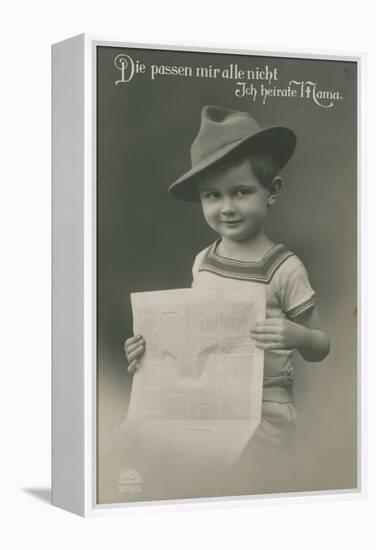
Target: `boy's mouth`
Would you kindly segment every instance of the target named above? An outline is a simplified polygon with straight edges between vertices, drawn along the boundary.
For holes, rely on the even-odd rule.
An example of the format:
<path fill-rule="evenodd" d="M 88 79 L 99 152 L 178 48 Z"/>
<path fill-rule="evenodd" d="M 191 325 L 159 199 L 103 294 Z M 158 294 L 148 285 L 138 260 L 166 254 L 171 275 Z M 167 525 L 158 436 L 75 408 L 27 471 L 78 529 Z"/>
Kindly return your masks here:
<path fill-rule="evenodd" d="M 233 226 L 237 225 L 243 221 L 241 220 L 223 220 L 222 223 L 229 226 Z"/>

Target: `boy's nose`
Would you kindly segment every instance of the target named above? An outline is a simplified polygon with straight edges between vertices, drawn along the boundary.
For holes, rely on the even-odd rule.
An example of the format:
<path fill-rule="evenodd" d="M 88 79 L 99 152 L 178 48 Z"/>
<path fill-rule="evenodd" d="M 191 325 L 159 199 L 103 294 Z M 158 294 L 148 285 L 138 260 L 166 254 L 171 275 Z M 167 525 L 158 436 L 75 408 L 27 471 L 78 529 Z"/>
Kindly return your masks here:
<path fill-rule="evenodd" d="M 222 210 L 221 208 L 222 214 L 228 215 L 234 213 L 235 209 L 232 201 L 231 198 L 224 198 L 223 202 L 222 203 Z"/>

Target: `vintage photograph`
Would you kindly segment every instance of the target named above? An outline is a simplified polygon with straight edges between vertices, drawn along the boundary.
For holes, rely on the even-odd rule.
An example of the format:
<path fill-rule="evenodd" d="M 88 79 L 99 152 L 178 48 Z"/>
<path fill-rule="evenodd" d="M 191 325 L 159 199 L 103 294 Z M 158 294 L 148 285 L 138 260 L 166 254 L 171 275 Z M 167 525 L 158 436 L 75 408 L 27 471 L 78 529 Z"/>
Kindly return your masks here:
<path fill-rule="evenodd" d="M 357 346 L 357 62 L 329 59 L 103 46 L 97 46 L 96 81 L 97 325 L 97 504 L 104 504 L 356 489 L 358 483 Z"/>

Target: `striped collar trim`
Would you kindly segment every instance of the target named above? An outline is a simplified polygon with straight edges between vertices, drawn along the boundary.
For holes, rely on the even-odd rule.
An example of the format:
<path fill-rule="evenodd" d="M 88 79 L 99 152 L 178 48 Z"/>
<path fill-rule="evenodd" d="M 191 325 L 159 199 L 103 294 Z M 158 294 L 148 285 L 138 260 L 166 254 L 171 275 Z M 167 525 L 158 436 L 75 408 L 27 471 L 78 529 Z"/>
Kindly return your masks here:
<path fill-rule="evenodd" d="M 247 262 L 243 261 L 225 258 L 216 254 L 216 250 L 220 241 L 218 239 L 209 247 L 198 268 L 198 271 L 207 271 L 223 277 L 252 281 L 267 284 L 269 283 L 277 270 L 287 258 L 293 255 L 283 244 L 274 245 L 263 257 L 256 261 Z"/>

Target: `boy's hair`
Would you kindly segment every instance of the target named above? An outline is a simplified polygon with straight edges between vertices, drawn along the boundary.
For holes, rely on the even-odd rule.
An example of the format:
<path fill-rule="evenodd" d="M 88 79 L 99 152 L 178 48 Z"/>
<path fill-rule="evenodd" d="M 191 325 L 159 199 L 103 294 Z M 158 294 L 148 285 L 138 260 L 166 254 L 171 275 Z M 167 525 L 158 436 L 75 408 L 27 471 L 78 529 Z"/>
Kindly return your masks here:
<path fill-rule="evenodd" d="M 265 189 L 270 190 L 274 180 L 279 174 L 279 165 L 275 158 L 270 154 L 266 152 L 257 152 L 249 154 L 244 154 L 244 152 L 236 152 L 238 153 L 232 154 L 230 158 L 224 158 L 219 161 L 213 166 L 210 167 L 206 170 L 198 177 L 197 182 L 198 184 L 202 180 L 205 174 L 212 170 L 219 171 L 230 166 L 237 166 L 245 160 L 249 161 L 253 172 L 258 181 Z"/>
<path fill-rule="evenodd" d="M 261 154 L 254 154 L 247 157 L 250 161 L 253 173 L 256 177 L 260 183 L 265 189 L 270 190 L 272 186 L 274 179 L 278 176 L 279 172 L 279 168 L 278 164 L 274 158 L 270 154 L 266 153 Z"/>

